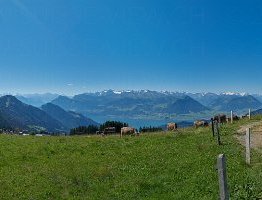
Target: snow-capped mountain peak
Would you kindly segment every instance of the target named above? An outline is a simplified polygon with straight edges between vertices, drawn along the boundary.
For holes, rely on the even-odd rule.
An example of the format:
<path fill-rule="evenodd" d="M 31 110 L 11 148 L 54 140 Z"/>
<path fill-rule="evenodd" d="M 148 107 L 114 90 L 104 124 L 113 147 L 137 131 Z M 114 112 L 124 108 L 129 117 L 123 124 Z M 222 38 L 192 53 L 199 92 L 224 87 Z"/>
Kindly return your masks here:
<path fill-rule="evenodd" d="M 245 92 L 239 93 L 241 92 L 224 92 L 220 94 L 223 95 L 235 96 L 233 95 L 238 96 L 246 96 L 249 94 Z"/>

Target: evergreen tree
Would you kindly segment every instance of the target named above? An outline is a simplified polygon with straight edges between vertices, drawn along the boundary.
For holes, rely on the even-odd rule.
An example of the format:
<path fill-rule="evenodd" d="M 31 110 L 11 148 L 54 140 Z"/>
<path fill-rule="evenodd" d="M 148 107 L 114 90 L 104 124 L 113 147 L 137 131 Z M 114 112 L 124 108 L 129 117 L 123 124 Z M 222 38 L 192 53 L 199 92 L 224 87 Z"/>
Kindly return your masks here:
<path fill-rule="evenodd" d="M 100 131 L 103 131 L 107 128 L 111 127 L 115 127 L 116 131 L 116 133 L 120 133 L 121 132 L 121 128 L 130 126 L 127 124 L 129 123 L 126 123 L 118 121 L 106 121 L 104 124 L 100 125 Z"/>
<path fill-rule="evenodd" d="M 88 125 L 90 126 L 81 126 L 70 130 L 70 135 L 89 135 L 96 134 L 96 133 L 99 129 L 98 127 L 93 125 Z"/>

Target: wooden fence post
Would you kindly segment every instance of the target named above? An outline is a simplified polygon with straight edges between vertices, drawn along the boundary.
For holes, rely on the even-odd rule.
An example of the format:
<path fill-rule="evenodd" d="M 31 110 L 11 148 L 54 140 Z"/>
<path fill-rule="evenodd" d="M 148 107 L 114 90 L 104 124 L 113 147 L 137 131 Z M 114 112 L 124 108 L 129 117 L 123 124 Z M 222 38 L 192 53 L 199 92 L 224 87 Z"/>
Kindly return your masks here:
<path fill-rule="evenodd" d="M 218 157 L 217 162 L 218 171 L 219 181 L 220 199 L 221 200 L 229 200 L 229 195 L 227 181 L 226 164 L 226 158 L 224 154 L 220 154 Z"/>
<path fill-rule="evenodd" d="M 251 109 L 249 109 L 249 121 L 251 118 Z"/>
<path fill-rule="evenodd" d="M 246 162 L 249 166 L 251 163 L 251 150 L 250 146 L 251 144 L 250 140 L 251 130 L 252 129 L 248 128 L 246 130 Z"/>
<path fill-rule="evenodd" d="M 217 122 L 216 121 L 216 126 L 215 127 L 217 135 L 218 146 L 219 145 L 221 145 L 221 140 L 220 135 L 219 126 Z"/>
<path fill-rule="evenodd" d="M 214 138 L 215 135 L 215 131 L 214 124 L 214 120 L 215 119 L 211 118 L 212 128 L 212 132 Z"/>
<path fill-rule="evenodd" d="M 231 111 L 231 125 L 233 122 L 233 111 Z"/>

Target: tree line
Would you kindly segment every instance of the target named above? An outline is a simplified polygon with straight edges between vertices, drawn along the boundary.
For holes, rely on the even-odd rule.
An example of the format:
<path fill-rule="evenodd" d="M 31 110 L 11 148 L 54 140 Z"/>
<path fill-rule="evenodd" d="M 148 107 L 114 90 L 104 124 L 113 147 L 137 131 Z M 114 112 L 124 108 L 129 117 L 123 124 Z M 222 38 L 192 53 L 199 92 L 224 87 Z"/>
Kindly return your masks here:
<path fill-rule="evenodd" d="M 97 131 L 101 131 L 102 132 L 107 128 L 111 127 L 115 127 L 116 134 L 121 132 L 121 128 L 130 126 L 128 124 L 128 123 L 117 121 L 106 121 L 106 122 L 102 124 L 99 126 L 90 125 L 88 126 L 82 126 L 75 128 L 71 129 L 70 131 L 70 135 L 93 135 L 97 133 Z"/>
<path fill-rule="evenodd" d="M 139 130 L 140 133 L 153 132 L 159 132 L 164 130 L 160 127 L 154 127 L 150 126 L 148 127 L 140 127 Z"/>
<path fill-rule="evenodd" d="M 71 129 L 70 134 L 71 135 L 93 135 L 97 133 L 99 130 L 99 132 L 103 132 L 106 128 L 113 127 L 115 127 L 115 131 L 116 133 L 120 133 L 121 132 L 121 128 L 130 126 L 128 124 L 128 123 L 117 121 L 106 121 L 106 122 L 102 124 L 99 126 L 90 125 L 88 126 L 80 126 L 76 128 Z M 160 127 L 148 126 L 149 127 L 143 126 L 145 127 L 140 127 L 139 130 L 140 133 L 155 132 L 159 132 L 164 130 Z"/>

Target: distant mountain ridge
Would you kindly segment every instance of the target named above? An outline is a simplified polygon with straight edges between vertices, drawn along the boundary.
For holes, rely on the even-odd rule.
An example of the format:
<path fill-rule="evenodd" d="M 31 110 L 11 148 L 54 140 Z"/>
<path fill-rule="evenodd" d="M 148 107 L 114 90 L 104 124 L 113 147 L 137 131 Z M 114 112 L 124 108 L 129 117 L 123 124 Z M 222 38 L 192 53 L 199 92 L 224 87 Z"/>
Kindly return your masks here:
<path fill-rule="evenodd" d="M 118 92 L 111 90 L 95 93 L 89 93 L 77 95 L 72 98 L 69 98 L 64 96 L 60 96 L 52 102 L 52 103 L 61 107 L 66 110 L 76 111 L 87 115 L 122 115 L 129 116 L 146 115 L 167 114 L 167 115 L 174 114 L 184 114 L 200 112 L 208 110 L 208 108 L 202 105 L 198 102 L 192 98 L 184 94 L 178 93 L 159 92 L 146 90 L 138 91 L 126 91 Z"/>
<path fill-rule="evenodd" d="M 256 109 L 261 107 L 262 105 L 262 103 L 254 97 L 250 95 L 241 96 L 235 95 L 221 95 L 211 103 L 210 106 L 217 110 L 224 110 L 222 111 L 231 110 L 235 110 L 252 109 Z"/>
<path fill-rule="evenodd" d="M 187 93 L 187 95 L 194 99 L 203 105 L 209 107 L 212 102 L 219 97 L 219 95 L 214 93 Z"/>
<path fill-rule="evenodd" d="M 58 121 L 68 130 L 81 126 L 86 126 L 93 125 L 98 126 L 99 124 L 91 119 L 87 118 L 82 115 L 81 114 L 70 111 L 68 112 L 64 110 L 58 106 L 51 103 L 47 103 L 41 107 L 41 109 Z"/>
<path fill-rule="evenodd" d="M 185 114 L 196 113 L 209 110 L 209 109 L 198 102 L 192 98 L 188 96 L 183 97 L 185 98 L 179 99 L 167 107 L 166 112 L 168 112 L 170 114 L 174 113 Z"/>
<path fill-rule="evenodd" d="M 250 107 L 253 111 L 262 107 L 262 95 L 249 95 L 248 93 L 226 92 L 218 94 L 214 93 L 199 93 L 177 92 L 141 90 L 137 91 L 133 90 L 125 90 L 121 91 L 109 90 L 104 91 L 91 93 L 92 92 L 76 95 L 72 97 L 62 96 L 57 96 L 51 103 L 63 109 L 67 115 L 69 111 L 79 113 L 84 116 L 93 118 L 101 122 L 108 119 L 126 120 L 131 119 L 131 121 L 140 119 L 147 120 L 176 120 L 183 121 L 187 120 L 191 121 L 202 117 L 207 118 L 215 113 L 220 112 L 228 113 L 232 110 L 240 114 L 246 112 Z"/>
<path fill-rule="evenodd" d="M 59 96 L 58 94 L 46 93 L 44 94 L 31 94 L 19 95 L 15 95 L 16 98 L 24 103 L 37 107 L 41 107 L 42 105 L 50 102 Z"/>
<path fill-rule="evenodd" d="M 61 131 L 68 132 L 70 128 L 82 125 L 96 125 L 99 124 L 89 118 L 95 119 L 101 122 L 108 120 L 117 120 L 128 121 L 141 124 L 138 120 L 147 121 L 153 120 L 155 124 L 158 121 L 168 122 L 173 121 L 192 121 L 201 118 L 208 118 L 215 113 L 222 112 L 227 113 L 231 110 L 240 113 L 245 113 L 248 109 L 257 110 L 262 108 L 262 104 L 260 100 L 261 95 L 250 95 L 246 93 L 238 93 L 228 92 L 219 94 L 211 93 L 197 93 L 175 92 L 162 91 L 160 92 L 147 90 L 133 91 L 134 90 L 122 91 L 107 90 L 100 92 L 80 94 L 72 97 L 62 96 L 57 96 L 56 94 L 36 95 L 27 95 L 27 97 L 19 96 L 20 100 L 27 102 L 27 98 L 36 98 L 38 103 L 50 100 L 52 103 L 45 103 L 40 109 L 26 104 L 9 95 L 0 97 L 0 127 L 15 127 L 24 128 L 33 127 L 42 128 L 51 131 Z"/>
<path fill-rule="evenodd" d="M 5 128 L 9 128 L 30 129 L 39 129 L 46 130 L 50 132 L 61 132 L 65 129 L 61 123 L 54 119 L 43 111 L 30 105 L 25 104 L 20 101 L 16 98 L 13 96 L 9 95 L 7 96 L 0 97 L 0 119 L 1 123 L 0 126 Z"/>
<path fill-rule="evenodd" d="M 98 123 L 88 118 L 87 118 L 80 114 L 73 112 L 67 112 L 61 108 L 57 106 L 50 103 L 43 105 L 41 109 L 35 107 L 21 102 L 16 97 L 9 95 L 0 97 L 0 128 L 12 129 L 29 130 L 34 130 L 51 132 L 60 133 L 69 133 L 70 129 L 75 128 L 79 126 L 98 125 Z"/>

